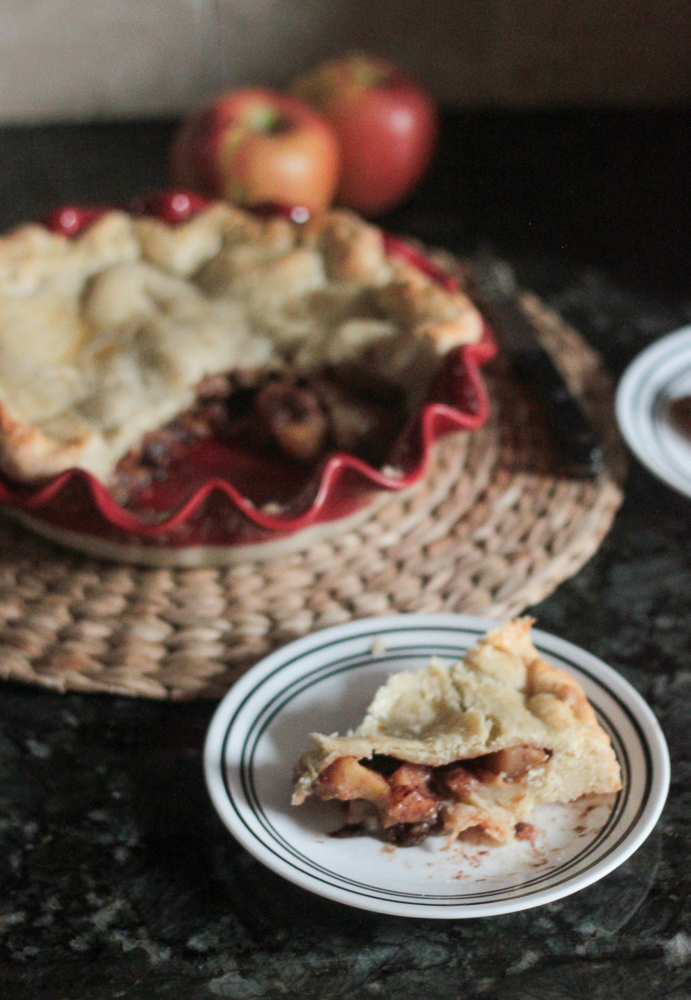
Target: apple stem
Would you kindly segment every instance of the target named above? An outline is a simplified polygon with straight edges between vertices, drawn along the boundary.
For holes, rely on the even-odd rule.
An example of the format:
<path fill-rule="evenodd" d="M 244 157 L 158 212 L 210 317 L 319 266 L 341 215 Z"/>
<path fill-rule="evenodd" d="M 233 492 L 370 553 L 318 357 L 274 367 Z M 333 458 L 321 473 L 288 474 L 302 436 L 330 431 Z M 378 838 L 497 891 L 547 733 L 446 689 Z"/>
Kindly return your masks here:
<path fill-rule="evenodd" d="M 355 82 L 362 86 L 367 87 L 379 84 L 386 80 L 388 73 L 379 65 L 375 64 L 363 53 L 355 52 L 348 57 L 353 78 Z"/>
<path fill-rule="evenodd" d="M 288 123 L 284 116 L 277 110 L 267 105 L 258 105 L 249 109 L 244 116 L 244 122 L 252 131 L 270 134 L 276 134 L 286 130 L 288 127 Z"/>

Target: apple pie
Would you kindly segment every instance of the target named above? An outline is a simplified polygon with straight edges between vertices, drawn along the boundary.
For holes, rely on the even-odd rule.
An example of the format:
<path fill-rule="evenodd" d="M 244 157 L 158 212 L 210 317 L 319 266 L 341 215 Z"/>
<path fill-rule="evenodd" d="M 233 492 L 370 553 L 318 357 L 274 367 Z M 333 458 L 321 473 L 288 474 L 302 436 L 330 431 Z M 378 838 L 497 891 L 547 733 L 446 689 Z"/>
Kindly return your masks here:
<path fill-rule="evenodd" d="M 345 211 L 329 211 L 301 225 L 282 217 L 261 218 L 218 202 L 176 225 L 119 211 L 107 212 L 75 238 L 29 224 L 0 239 L 0 470 L 20 482 L 32 485 L 74 466 L 89 471 L 123 498 L 147 469 L 164 465 L 180 446 L 202 435 L 249 433 L 300 461 L 315 461 L 330 448 L 350 450 L 381 461 L 386 443 L 424 400 L 449 350 L 481 339 L 482 318 L 464 292 L 448 290 L 409 264 L 388 256 L 382 231 Z"/>
<path fill-rule="evenodd" d="M 508 843 L 524 832 L 526 818 L 539 803 L 565 803 L 591 793 L 614 793 L 621 788 L 619 766 L 609 740 L 577 680 L 542 660 L 528 636 L 533 620 L 521 617 L 490 632 L 460 661 L 448 667 L 435 657 L 426 668 L 394 674 L 377 692 L 360 725 L 349 736 L 311 734 L 316 746 L 303 755 L 296 771 L 293 805 L 301 805 L 309 795 L 346 803 L 346 823 L 340 833 L 373 833 L 399 845 L 418 844 L 431 834 L 444 834 L 449 844 L 465 831 L 477 828 L 498 844 Z"/>

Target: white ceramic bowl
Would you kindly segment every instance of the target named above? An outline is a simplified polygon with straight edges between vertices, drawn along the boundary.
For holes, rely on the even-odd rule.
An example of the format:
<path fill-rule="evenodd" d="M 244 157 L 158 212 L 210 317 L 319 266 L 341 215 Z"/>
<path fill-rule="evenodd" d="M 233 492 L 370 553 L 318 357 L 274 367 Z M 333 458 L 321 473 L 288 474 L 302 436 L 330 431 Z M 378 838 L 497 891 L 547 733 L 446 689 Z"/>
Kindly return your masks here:
<path fill-rule="evenodd" d="M 669 784 L 669 757 L 662 732 L 646 703 L 618 673 L 587 652 L 559 638 L 534 629 L 533 641 L 547 660 L 573 674 L 583 686 L 613 744 L 622 768 L 624 789 L 618 795 L 538 808 L 530 820 L 537 830 L 535 841 L 488 848 L 459 843 L 444 851 L 444 838 L 432 837 L 416 848 L 393 848 L 370 836 L 341 840 L 327 835 L 339 825 L 337 804 L 311 800 L 297 809 L 290 805 L 292 770 L 312 731 L 343 733 L 358 724 L 374 693 L 392 672 L 423 666 L 433 653 L 452 663 L 496 622 L 462 615 L 416 614 L 360 620 L 309 635 L 268 656 L 241 678 L 221 702 L 210 725 L 205 748 L 205 769 L 210 796 L 225 825 L 247 850 L 270 868 L 301 886 L 333 900 L 377 912 L 415 917 L 460 918 L 506 913 L 551 902 L 595 882 L 626 860 L 652 831 L 664 804 Z"/>

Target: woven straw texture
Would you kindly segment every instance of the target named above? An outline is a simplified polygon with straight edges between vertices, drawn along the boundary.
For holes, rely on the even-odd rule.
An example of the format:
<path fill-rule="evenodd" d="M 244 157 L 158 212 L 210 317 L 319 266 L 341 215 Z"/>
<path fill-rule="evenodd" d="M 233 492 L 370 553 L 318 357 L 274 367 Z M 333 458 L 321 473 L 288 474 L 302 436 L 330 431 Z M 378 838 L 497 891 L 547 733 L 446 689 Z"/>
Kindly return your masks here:
<path fill-rule="evenodd" d="M 606 440 L 607 470 L 594 482 L 559 478 L 539 409 L 511 378 L 499 358 L 486 374 L 493 401 L 492 417 L 479 432 L 449 436 L 437 446 L 427 476 L 404 495 L 394 495 L 357 528 L 297 553 L 287 554 L 268 563 L 247 563 L 224 569 L 164 570 L 119 566 L 61 550 L 11 522 L 0 522 L 0 677 L 63 691 L 102 692 L 163 699 L 221 696 L 243 671 L 274 648 L 311 631 L 356 618 L 395 612 L 467 612 L 506 619 L 545 597 L 586 562 L 607 532 L 619 505 L 626 460 L 612 415 L 612 386 L 597 356 L 575 332 L 531 294 L 524 295 L 524 306 L 536 322 L 544 341 Z"/>

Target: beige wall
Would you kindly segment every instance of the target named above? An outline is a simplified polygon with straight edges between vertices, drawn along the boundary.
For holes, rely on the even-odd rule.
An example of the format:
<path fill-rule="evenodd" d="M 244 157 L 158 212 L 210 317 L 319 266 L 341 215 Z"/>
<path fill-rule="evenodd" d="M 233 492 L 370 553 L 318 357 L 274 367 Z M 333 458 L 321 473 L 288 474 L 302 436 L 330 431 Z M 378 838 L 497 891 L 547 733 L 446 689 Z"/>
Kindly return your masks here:
<path fill-rule="evenodd" d="M 409 65 L 441 100 L 462 107 L 495 104 L 534 106 L 575 103 L 628 104 L 676 103 L 691 100 L 691 0 L 446 0 L 0 0 L 0 122 L 82 120 L 178 113 L 196 105 L 225 86 L 251 82 L 279 84 L 323 56 L 354 46 L 388 55 Z"/>

